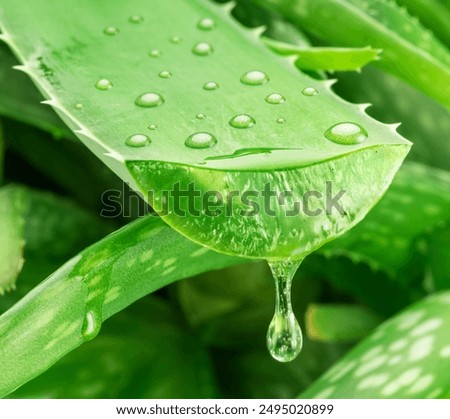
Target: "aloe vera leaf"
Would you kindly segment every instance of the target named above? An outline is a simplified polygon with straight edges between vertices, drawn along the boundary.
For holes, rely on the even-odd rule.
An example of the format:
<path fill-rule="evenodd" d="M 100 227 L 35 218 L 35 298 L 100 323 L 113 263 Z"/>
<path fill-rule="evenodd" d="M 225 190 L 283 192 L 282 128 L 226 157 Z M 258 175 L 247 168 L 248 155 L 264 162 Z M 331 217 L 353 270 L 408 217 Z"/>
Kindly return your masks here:
<path fill-rule="evenodd" d="M 122 181 L 103 164 L 79 141 L 55 141 L 43 132 L 13 121 L 6 120 L 4 124 L 9 141 L 9 148 L 21 157 L 34 168 L 52 181 L 80 204 L 92 210 L 99 211 L 103 193 L 108 190 L 122 190 Z"/>
<path fill-rule="evenodd" d="M 447 225 L 436 230 L 427 241 L 427 266 L 431 277 L 432 289 L 435 290 L 444 290 L 450 288 L 450 227 L 447 223 Z"/>
<path fill-rule="evenodd" d="M 448 147 L 448 132 L 450 132 L 450 117 L 447 109 L 421 92 L 389 74 L 370 65 L 363 68 L 362 73 L 342 73 L 338 74 L 339 82 L 334 85 L 334 89 L 338 94 L 346 99 L 356 103 L 373 103 L 367 112 L 373 117 L 385 123 L 394 123 L 402 120 L 402 124 L 397 131 L 411 140 L 415 144 L 407 158 L 450 171 L 450 147 Z"/>
<path fill-rule="evenodd" d="M 436 36 L 446 45 L 450 47 L 450 12 L 447 6 L 443 4 L 438 0 L 396 0 L 398 4 L 405 6 L 411 15 L 416 15 L 423 24 L 433 31 Z"/>
<path fill-rule="evenodd" d="M 447 368 L 443 367 L 448 360 L 450 353 L 448 330 L 450 323 L 450 292 L 445 292 L 432 295 L 411 306 L 398 315 L 379 326 L 372 335 L 365 339 L 339 361 L 299 397 L 306 398 L 447 398 L 450 394 L 450 382 Z"/>
<path fill-rule="evenodd" d="M 208 355 L 195 335 L 183 329 L 172 308 L 165 301 L 148 298 L 138 303 L 139 311 L 127 310 L 118 314 L 106 322 L 101 332 L 95 339 L 72 352 L 47 371 L 8 396 L 11 398 L 128 398 L 205 398 L 218 397 L 210 361 Z"/>
<path fill-rule="evenodd" d="M 367 335 L 381 322 L 381 318 L 375 313 L 363 306 L 344 304 L 311 304 L 306 312 L 305 320 L 306 326 L 306 332 L 311 340 L 325 342 L 338 342 L 342 343 L 349 342 L 354 342 L 359 340 Z"/>
<path fill-rule="evenodd" d="M 322 249 L 323 253 L 328 256 L 339 255 L 345 255 L 356 261 L 363 261 L 369 264 L 373 269 L 380 269 L 394 277 L 398 274 L 407 263 L 413 251 L 417 249 L 417 240 L 442 224 L 449 221 L 450 197 L 448 193 L 450 186 L 450 173 L 439 169 L 434 169 L 424 165 L 410 162 L 404 165 L 396 177 L 388 192 L 363 222 L 348 233 Z"/>
<path fill-rule="evenodd" d="M 380 59 L 381 50 L 369 47 L 361 48 L 344 48 L 322 47 L 301 47 L 283 42 L 272 40 L 269 38 L 264 38 L 264 43 L 274 51 L 282 55 L 294 55 L 298 57 L 296 64 L 298 68 L 306 70 L 350 71 L 353 70 L 359 70 L 365 65 L 372 61 Z"/>
<path fill-rule="evenodd" d="M 56 138 L 64 137 L 74 139 L 74 135 L 51 108 L 40 104 L 43 98 L 37 89 L 26 75 L 13 69 L 18 63 L 14 56 L 6 46 L 2 44 L 0 46 L 0 90 L 2 93 L 0 97 L 0 115 L 32 125 L 49 132 Z M 26 106 L 26 112 L 24 112 L 24 106 Z"/>
<path fill-rule="evenodd" d="M 174 281 L 206 271 L 239 263 L 243 259 L 233 258 L 212 252 L 184 239 L 158 218 L 146 217 L 129 224 L 88 248 L 69 261 L 44 281 L 16 305 L 0 317 L 0 358 L 2 365 L 9 365 L 0 375 L 0 397 L 6 395 L 18 387 L 46 370 L 60 358 L 96 335 L 103 321 L 138 299 Z"/>
<path fill-rule="evenodd" d="M 0 184 L 4 183 L 3 182 L 4 174 L 4 169 L 5 149 L 5 145 L 3 129 L 3 122 L 0 118 Z"/>
<path fill-rule="evenodd" d="M 438 101 L 448 108 L 450 107 L 450 53 L 431 33 L 394 3 L 383 0 L 366 1 L 362 0 L 326 0 L 319 2 L 312 0 L 304 0 L 300 2 L 294 2 L 290 0 L 254 0 L 259 4 L 277 11 L 306 31 L 334 45 L 352 47 L 362 47 L 369 45 L 383 50 L 383 57 L 376 65 L 404 80 Z"/>
<path fill-rule="evenodd" d="M 16 279 L 20 272 L 24 262 L 24 247 L 28 253 L 34 253 L 44 258 L 51 258 L 61 261 L 80 250 L 87 245 L 97 240 L 111 230 L 91 215 L 69 201 L 45 192 L 37 191 L 18 185 L 8 185 L 0 188 L 0 210 L 1 218 L 0 223 L 2 260 L 0 278 L 0 293 L 14 289 Z M 85 231 L 81 236 L 80 231 Z M 64 240 L 59 239 L 64 236 Z"/>
<path fill-rule="evenodd" d="M 23 215 L 23 201 L 24 196 L 23 191 L 7 186 L 0 189 L 0 258 L 2 262 L 0 265 L 0 297 L 6 291 L 14 289 L 16 277 L 19 274 L 24 262 L 23 255 L 24 242 L 23 233 L 24 220 Z"/>
<path fill-rule="evenodd" d="M 0 8 L 0 20 L 4 38 L 24 65 L 20 68 L 34 79 L 49 101 L 88 147 L 124 180 L 147 196 L 150 190 L 160 191 L 172 187 L 175 178 L 183 189 L 193 181 L 200 192 L 215 191 L 224 194 L 233 190 L 263 190 L 264 183 L 273 182 L 273 189 L 283 189 L 289 184 L 297 198 L 310 188 L 325 194 L 324 179 L 330 179 L 336 189 L 352 189 L 341 201 L 347 215 L 338 219 L 324 215 L 316 217 L 273 217 L 263 214 L 245 219 L 239 215 L 210 217 L 205 215 L 180 217 L 171 213 L 163 218 L 173 227 L 193 240 L 219 251 L 251 257 L 278 259 L 292 256 L 300 258 L 347 230 L 359 221 L 383 194 L 410 146 L 393 128 L 384 126 L 368 117 L 360 108 L 345 103 L 329 91 L 329 83 L 319 82 L 299 73 L 289 60 L 274 55 L 260 42 L 258 33 L 245 30 L 230 17 L 228 11 L 206 2 L 177 0 L 170 3 L 160 0 L 153 4 L 152 14 L 145 14 L 146 6 L 142 0 L 136 0 L 131 3 L 83 2 L 68 16 L 66 1 L 58 2 L 49 15 L 45 9 L 43 0 L 35 0 L 24 6 L 6 0 Z M 339 122 L 357 123 L 368 132 L 368 140 L 358 145 L 344 146 L 327 140 L 323 133 Z M 219 140 L 215 147 L 200 150 L 187 147 L 183 143 L 192 134 L 207 131 Z M 133 103 L 141 93 L 153 91 L 165 97 L 165 104 L 150 109 L 140 108 Z M 233 129 L 227 122 L 236 114 L 250 112 L 257 122 L 252 129 Z M 256 87 L 240 83 L 241 75 L 252 70 L 264 71 L 271 81 Z M 131 135 L 140 133 L 152 136 L 152 143 L 145 147 L 129 147 L 124 144 Z M 215 51 L 208 56 L 197 56 L 190 51 L 201 40 L 209 42 Z M 264 98 L 274 91 L 286 95 L 287 101 L 281 108 L 265 103 Z M 197 22 L 204 17 L 213 17 L 217 27 L 209 32 L 197 29 Z M 95 89 L 96 82 L 101 78 L 109 79 L 114 87 L 104 91 Z M 302 87 L 315 87 L 319 93 L 315 98 L 301 95 Z M 116 24 L 120 31 L 116 36 L 104 35 L 103 28 Z M 128 16 L 141 12 L 144 19 L 140 24 L 127 22 Z M 213 91 L 202 90 L 203 83 L 214 80 L 220 87 Z M 300 227 L 304 233 L 303 239 L 292 240 L 291 231 Z M 157 74 L 165 68 L 174 75 L 168 79 L 160 79 Z M 161 50 L 160 58 L 148 57 L 148 51 L 153 48 Z M 161 203 L 149 198 L 149 204 L 161 211 Z M 157 131 L 146 131 L 149 122 L 158 125 Z M 182 39 L 181 43 L 171 43 L 170 38 L 176 35 Z M 199 121 L 194 117 L 200 111 L 208 117 Z M 193 204 L 198 208 L 201 202 L 197 197 Z M 282 124 L 275 122 L 282 117 L 287 122 Z M 102 15 L 102 24 L 93 17 Z M 142 40 L 152 39 L 152 47 Z M 324 224 L 331 224 L 330 229 L 321 229 Z M 241 204 L 236 212 L 247 207 Z"/>

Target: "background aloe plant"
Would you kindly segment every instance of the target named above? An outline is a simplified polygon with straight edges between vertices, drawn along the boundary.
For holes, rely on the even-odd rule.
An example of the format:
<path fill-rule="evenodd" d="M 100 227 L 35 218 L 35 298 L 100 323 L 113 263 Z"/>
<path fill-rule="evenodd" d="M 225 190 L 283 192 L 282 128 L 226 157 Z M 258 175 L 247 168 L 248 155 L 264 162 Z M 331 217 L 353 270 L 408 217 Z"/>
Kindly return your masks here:
<path fill-rule="evenodd" d="M 421 23 L 404 9 L 387 1 L 329 0 L 323 2 L 271 0 L 221 5 L 205 0 L 185 0 L 119 3 L 82 1 L 70 16 L 66 12 L 71 2 L 62 0 L 50 8 L 43 0 L 21 3 L 5 0 L 0 5 L 1 38 L 7 44 L 0 49 L 1 122 L 0 153 L 5 151 L 4 186 L 0 189 L 1 237 L 0 290 L 8 292 L 0 299 L 0 395 L 18 397 L 449 397 L 450 381 L 442 364 L 450 355 L 447 335 L 450 237 L 448 229 L 450 201 L 448 88 L 450 79 L 447 25 L 438 25 L 432 17 L 449 12 L 441 2 L 400 1 Z M 138 191 L 163 190 L 178 180 L 183 188 L 194 180 L 201 191 L 258 190 L 269 180 L 281 191 L 287 183 L 297 196 L 310 189 L 321 191 L 329 178 L 337 188 L 352 191 L 344 199 L 345 217 L 214 217 L 147 216 L 130 222 L 129 216 L 110 220 L 99 217 L 101 192 L 128 184 Z M 307 332 L 302 354 L 291 364 L 276 364 L 265 352 L 264 337 L 273 309 L 273 287 L 265 263 L 241 258 L 280 260 L 305 257 L 314 250 L 295 277 L 293 301 Z M 342 122 L 359 128 L 366 141 L 350 143 L 330 134 L 330 128 Z M 399 120 L 405 123 L 398 130 L 414 142 L 414 150 L 381 200 L 411 145 L 396 131 Z M 122 310 L 99 333 L 102 322 Z M 149 196 L 148 202 L 158 210 L 162 204 Z M 369 117 L 366 105 L 348 103 L 374 102 Z M 339 80 L 333 92 L 330 72 Z M 139 211 L 133 206 L 126 211 L 136 215 Z M 148 348 L 134 354 L 132 347 Z"/>

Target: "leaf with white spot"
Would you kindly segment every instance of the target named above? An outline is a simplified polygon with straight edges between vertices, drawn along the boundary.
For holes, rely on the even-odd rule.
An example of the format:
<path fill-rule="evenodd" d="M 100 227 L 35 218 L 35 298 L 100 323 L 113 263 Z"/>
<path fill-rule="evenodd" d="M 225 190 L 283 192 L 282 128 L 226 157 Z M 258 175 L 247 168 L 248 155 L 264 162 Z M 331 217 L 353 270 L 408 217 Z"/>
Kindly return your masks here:
<path fill-rule="evenodd" d="M 450 325 L 450 292 L 445 292 L 432 295 L 409 307 L 398 315 L 390 319 L 377 328 L 372 335 L 365 339 L 347 354 L 299 397 L 306 398 L 319 398 L 326 392 L 326 398 L 448 398 L 450 394 L 450 378 L 447 368 L 443 367 L 450 360 L 450 340 L 448 332 Z"/>
<path fill-rule="evenodd" d="M 0 317 L 0 364 L 9 366 L 0 373 L 0 398 L 46 370 L 60 358 L 97 334 L 103 321 L 138 299 L 174 281 L 207 271 L 239 263 L 242 259 L 234 258 L 207 250 L 182 237 L 158 218 L 150 216 L 131 223 L 96 243 L 73 258 L 51 275 L 18 303 Z M 169 268 L 162 267 L 169 258 L 176 258 Z M 147 259 L 148 249 L 153 249 L 154 253 Z"/>

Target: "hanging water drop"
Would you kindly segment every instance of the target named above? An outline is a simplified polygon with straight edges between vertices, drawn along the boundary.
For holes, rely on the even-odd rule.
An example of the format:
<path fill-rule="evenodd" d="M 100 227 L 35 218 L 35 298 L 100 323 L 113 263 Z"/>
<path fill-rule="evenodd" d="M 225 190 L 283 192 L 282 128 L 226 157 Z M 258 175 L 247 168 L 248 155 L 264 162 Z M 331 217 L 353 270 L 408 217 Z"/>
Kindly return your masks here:
<path fill-rule="evenodd" d="M 201 120 L 206 118 L 206 115 L 203 113 L 199 113 L 196 115 L 196 119 L 197 119 Z"/>
<path fill-rule="evenodd" d="M 195 55 L 202 56 L 206 56 L 212 54 L 214 50 L 213 49 L 213 48 L 209 43 L 205 42 L 199 42 L 201 43 L 197 43 L 192 49 L 192 51 Z"/>
<path fill-rule="evenodd" d="M 172 77 L 172 73 L 166 70 L 164 70 L 162 71 L 157 75 L 161 78 L 166 79 L 167 79 Z"/>
<path fill-rule="evenodd" d="M 180 44 L 182 41 L 181 37 L 177 36 L 172 36 L 174 37 L 170 38 L 170 42 L 173 44 Z"/>
<path fill-rule="evenodd" d="M 111 26 L 107 27 L 103 30 L 103 33 L 110 36 L 114 36 L 118 34 L 119 34 L 120 30 L 117 27 Z"/>
<path fill-rule="evenodd" d="M 363 142 L 368 139 L 368 134 L 366 130 L 361 126 L 355 123 L 349 122 L 342 122 L 344 123 L 339 123 L 331 127 L 325 131 L 324 136 L 329 140 L 338 144 L 345 145 L 354 145 L 359 144 Z"/>
<path fill-rule="evenodd" d="M 240 80 L 243 84 L 255 86 L 257 85 L 261 85 L 269 81 L 269 78 L 266 73 L 263 72 L 258 70 L 254 70 L 248 72 L 243 75 L 242 76 Z"/>
<path fill-rule="evenodd" d="M 233 117 L 229 122 L 230 126 L 234 128 L 243 129 L 250 128 L 254 126 L 256 122 L 254 118 L 249 115 L 245 114 L 241 114 Z"/>
<path fill-rule="evenodd" d="M 215 22 L 213 19 L 209 18 L 204 18 L 199 21 L 198 20 L 197 27 L 198 29 L 206 31 L 212 30 L 215 26 Z"/>
<path fill-rule="evenodd" d="M 111 89 L 113 86 L 111 82 L 107 79 L 99 79 L 95 85 L 95 87 L 99 90 L 103 90 L 103 91 Z"/>
<path fill-rule="evenodd" d="M 302 332 L 298 322 L 292 310 L 291 299 L 291 286 L 293 277 L 301 261 L 286 261 L 282 262 L 268 262 L 275 280 L 275 290 L 276 294 L 275 305 L 275 312 L 269 327 L 266 340 L 268 349 L 272 357 L 278 361 L 283 362 L 289 362 L 296 358 L 301 351 L 303 342 Z"/>
<path fill-rule="evenodd" d="M 217 139 L 212 135 L 208 133 L 204 132 L 199 132 L 201 133 L 196 133 L 190 136 L 186 139 L 185 144 L 188 147 L 198 149 L 208 148 L 213 146 L 217 143 Z"/>
<path fill-rule="evenodd" d="M 204 84 L 203 87 L 204 90 L 211 91 L 215 90 L 219 88 L 219 85 L 215 82 L 208 82 Z"/>
<path fill-rule="evenodd" d="M 135 101 L 136 105 L 141 107 L 150 108 L 156 107 L 164 103 L 164 98 L 160 95 L 157 93 L 151 92 L 147 92 L 149 93 L 144 93 L 137 97 Z"/>
<path fill-rule="evenodd" d="M 130 16 L 129 21 L 131 23 L 138 24 L 143 22 L 143 17 L 139 15 L 132 15 L 134 16 Z"/>
<path fill-rule="evenodd" d="M 318 94 L 318 91 L 313 87 L 307 87 L 302 90 L 302 94 L 306 96 L 314 96 Z"/>
<path fill-rule="evenodd" d="M 265 100 L 266 102 L 270 104 L 281 104 L 285 102 L 286 100 L 284 96 L 280 94 L 276 93 L 274 93 L 269 95 L 265 98 Z"/>
<path fill-rule="evenodd" d="M 127 138 L 125 142 L 126 145 L 132 147 L 143 147 L 149 144 L 150 142 L 151 141 L 149 137 L 143 134 L 134 134 Z"/>
<path fill-rule="evenodd" d="M 150 51 L 148 55 L 153 58 L 157 58 L 161 56 L 161 51 L 157 49 L 154 49 Z"/>
<path fill-rule="evenodd" d="M 97 314 L 91 310 L 86 313 L 81 333 L 82 333 L 82 337 L 84 341 L 89 341 L 96 337 L 100 330 L 101 326 L 101 319 L 99 319 Z"/>

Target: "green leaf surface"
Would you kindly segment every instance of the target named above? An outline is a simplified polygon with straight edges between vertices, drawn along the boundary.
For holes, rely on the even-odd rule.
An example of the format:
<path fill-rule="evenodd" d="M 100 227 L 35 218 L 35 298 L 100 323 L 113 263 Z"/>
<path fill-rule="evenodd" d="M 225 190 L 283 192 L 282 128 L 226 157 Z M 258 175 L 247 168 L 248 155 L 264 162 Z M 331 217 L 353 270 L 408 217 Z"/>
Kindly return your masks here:
<path fill-rule="evenodd" d="M 374 313 L 363 306 L 344 304 L 313 304 L 308 307 L 305 320 L 306 326 L 306 331 L 310 339 L 317 341 L 328 342 L 337 342 L 344 343 L 357 341 L 365 336 L 380 323 L 381 319 Z"/>
<path fill-rule="evenodd" d="M 18 63 L 16 59 L 11 52 L 5 45 L 0 44 L 0 90 L 2 93 L 0 97 L 0 115 L 35 126 L 51 133 L 56 138 L 64 137 L 73 139 L 74 135 L 51 108 L 47 106 L 42 106 L 40 102 L 44 99 L 28 77 L 24 74 L 13 69 Z M 26 105 L 26 111 L 23 110 Z"/>
<path fill-rule="evenodd" d="M 293 189 L 293 199 L 299 201 L 306 190 L 314 190 L 325 194 L 325 180 L 330 179 L 336 190 L 352 188 L 341 201 L 347 215 L 306 217 L 302 213 L 295 217 L 271 216 L 262 211 L 259 217 L 242 217 L 239 212 L 249 208 L 241 202 L 231 214 L 212 217 L 203 213 L 181 217 L 174 214 L 174 205 L 170 205 L 164 220 L 187 237 L 222 252 L 267 259 L 300 258 L 347 230 L 359 221 L 383 194 L 409 148 L 409 144 L 390 127 L 382 125 L 368 117 L 362 110 L 339 99 L 329 89 L 330 83 L 319 82 L 301 74 L 289 60 L 272 54 L 259 40 L 259 31 L 246 31 L 229 16 L 228 8 L 220 8 L 206 1 L 157 0 L 149 14 L 144 0 L 121 3 L 82 1 L 72 13 L 67 14 L 68 0 L 58 2 L 48 14 L 45 0 L 34 0 L 25 4 L 7 0 L 0 6 L 0 24 L 3 36 L 23 64 L 20 69 L 31 76 L 52 105 L 87 146 L 123 179 L 142 191 L 156 210 L 163 210 L 161 202 L 149 195 L 149 191 L 172 190 L 176 179 L 183 190 L 193 181 L 201 196 L 210 190 L 226 196 L 231 191 L 261 191 L 269 181 L 273 190 Z M 368 133 L 368 139 L 360 144 L 344 145 L 327 140 L 325 133 L 334 125 L 347 122 L 359 125 Z M 198 149 L 185 146 L 185 141 L 192 135 L 203 131 L 218 139 L 214 147 Z M 136 98 L 149 91 L 164 97 L 164 103 L 150 108 L 135 106 Z M 252 128 L 238 129 L 230 126 L 229 121 L 238 114 L 250 114 L 257 122 Z M 245 73 L 256 70 L 265 72 L 267 83 L 248 85 L 239 81 Z M 151 143 L 143 147 L 126 146 L 127 139 L 136 134 L 151 136 Z M 287 100 L 278 106 L 265 102 L 264 98 L 273 93 L 281 93 Z M 213 46 L 206 57 L 192 52 L 201 41 Z M 200 30 L 197 23 L 205 17 L 214 19 L 215 27 L 210 30 Z M 113 86 L 108 90 L 95 89 L 97 81 L 107 79 Z M 313 97 L 300 94 L 305 87 L 314 87 L 319 93 Z M 220 87 L 215 90 L 205 90 L 201 87 L 208 82 L 216 82 Z M 293 241 L 291 232 L 300 228 L 305 234 Z M 140 23 L 129 22 L 128 17 L 140 14 L 143 19 Z M 106 27 L 118 27 L 115 35 L 104 34 Z M 162 71 L 169 71 L 173 77 L 162 78 L 157 75 Z M 161 56 L 149 57 L 149 50 L 161 51 Z M 195 197 L 194 206 L 199 208 L 203 197 Z M 262 206 L 265 200 L 260 196 L 255 201 Z M 157 125 L 158 129 L 149 131 L 149 124 Z M 207 116 L 202 119 L 195 118 L 199 112 Z M 187 204 L 181 203 L 182 210 L 188 209 Z"/>
<path fill-rule="evenodd" d="M 269 38 L 264 38 L 264 43 L 274 51 L 281 55 L 293 55 L 298 57 L 296 64 L 298 68 L 305 70 L 317 70 L 340 71 L 360 70 L 365 65 L 372 61 L 380 59 L 381 50 L 374 49 L 369 47 L 361 48 L 343 48 L 321 47 L 303 47 L 273 40 Z"/>
<path fill-rule="evenodd" d="M 416 163 L 407 163 L 402 167 L 386 195 L 368 216 L 355 229 L 323 248 L 324 254 L 329 256 L 336 255 L 345 255 L 356 261 L 363 261 L 370 264 L 373 268 L 382 270 L 395 277 L 408 262 L 413 252 L 420 249 L 418 240 L 442 224 L 449 221 L 450 196 L 448 192 L 450 188 L 450 173 L 442 170 L 432 168 Z"/>
<path fill-rule="evenodd" d="M 218 397 L 209 357 L 195 335 L 184 329 L 175 315 L 175 310 L 162 300 L 152 299 L 145 299 L 129 309 L 108 320 L 97 338 L 72 352 L 43 374 L 20 388 L 8 397 L 13 398 L 88 398 L 92 399 L 105 398 L 205 398 Z"/>
<path fill-rule="evenodd" d="M 95 244 L 74 257 L 44 281 L 16 305 L 0 317 L 0 362 L 1 366 L 0 383 L 0 396 L 5 395 L 46 370 L 67 353 L 96 336 L 103 321 L 143 296 L 174 281 L 206 271 L 236 264 L 242 260 L 215 253 L 186 240 L 157 218 L 147 217 L 132 223 Z"/>
<path fill-rule="evenodd" d="M 448 331 L 450 324 L 450 293 L 446 292 L 430 296 L 408 308 L 398 315 L 380 325 L 371 336 L 364 340 L 340 360 L 299 397 L 304 398 L 448 398 L 450 394 L 450 383 L 448 367 L 448 360 L 450 356 L 450 342 Z"/>
<path fill-rule="evenodd" d="M 24 222 L 23 211 L 24 191 L 11 187 L 2 187 L 0 191 L 0 259 L 2 262 L 0 265 L 0 297 L 6 291 L 14 289 L 16 279 L 23 265 L 24 260 L 23 255 L 24 240 L 23 233 Z"/>
<path fill-rule="evenodd" d="M 378 66 L 411 84 L 449 108 L 450 104 L 450 53 L 431 33 L 394 3 L 386 0 L 325 0 L 318 2 L 314 0 L 304 0 L 297 2 L 290 0 L 253 0 L 258 4 L 275 10 L 294 22 L 304 30 L 333 45 L 349 47 L 363 47 L 367 45 L 384 50 L 382 60 L 376 62 Z"/>
<path fill-rule="evenodd" d="M 396 0 L 398 4 L 405 6 L 412 15 L 417 16 L 422 23 L 434 32 L 434 33 L 442 42 L 448 46 L 450 46 L 450 12 L 448 7 L 438 0 Z"/>

